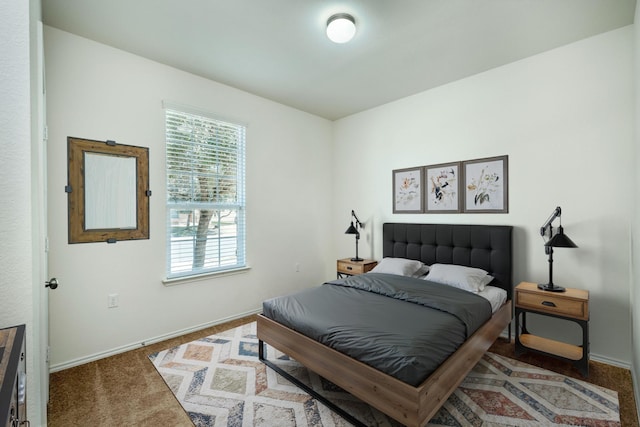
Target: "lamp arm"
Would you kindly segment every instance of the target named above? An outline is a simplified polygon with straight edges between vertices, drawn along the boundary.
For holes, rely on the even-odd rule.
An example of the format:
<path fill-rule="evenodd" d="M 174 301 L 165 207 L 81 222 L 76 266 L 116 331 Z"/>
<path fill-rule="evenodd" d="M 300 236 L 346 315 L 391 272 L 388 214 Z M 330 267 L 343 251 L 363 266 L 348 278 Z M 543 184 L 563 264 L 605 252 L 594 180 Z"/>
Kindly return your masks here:
<path fill-rule="evenodd" d="M 351 212 L 352 216 L 355 220 L 356 224 L 361 228 L 364 228 L 364 225 L 360 221 L 356 215 L 353 209 Z"/>
<path fill-rule="evenodd" d="M 546 230 L 551 227 L 551 225 L 555 219 L 561 216 L 561 209 L 558 205 L 555 209 L 550 216 L 542 226 L 540 229 L 540 235 L 543 236 L 546 234 Z"/>

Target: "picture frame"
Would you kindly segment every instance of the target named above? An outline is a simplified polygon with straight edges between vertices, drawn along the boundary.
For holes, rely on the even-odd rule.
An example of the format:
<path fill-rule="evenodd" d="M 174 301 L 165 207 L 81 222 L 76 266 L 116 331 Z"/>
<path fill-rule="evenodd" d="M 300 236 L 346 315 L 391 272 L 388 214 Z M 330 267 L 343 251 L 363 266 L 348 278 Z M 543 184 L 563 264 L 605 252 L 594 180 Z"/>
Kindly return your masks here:
<path fill-rule="evenodd" d="M 67 137 L 67 151 L 68 167 L 67 171 L 68 183 L 65 188 L 68 198 L 68 244 L 99 242 L 114 243 L 118 241 L 148 239 L 150 234 L 149 216 L 151 191 L 149 187 L 149 148 L 120 144 L 112 140 L 100 141 L 79 138 Z"/>
<path fill-rule="evenodd" d="M 461 162 L 451 162 L 424 166 L 424 178 L 425 182 L 424 187 L 425 213 L 459 213 L 462 211 L 461 170 Z"/>
<path fill-rule="evenodd" d="M 508 155 L 476 159 L 462 162 L 462 169 L 464 186 L 463 191 L 464 195 L 463 200 L 464 204 L 463 211 L 466 213 L 508 213 Z"/>
<path fill-rule="evenodd" d="M 413 167 L 411 168 L 398 169 L 392 171 L 393 179 L 393 213 L 423 213 L 424 209 L 424 199 L 423 195 L 424 179 L 424 167 Z"/>

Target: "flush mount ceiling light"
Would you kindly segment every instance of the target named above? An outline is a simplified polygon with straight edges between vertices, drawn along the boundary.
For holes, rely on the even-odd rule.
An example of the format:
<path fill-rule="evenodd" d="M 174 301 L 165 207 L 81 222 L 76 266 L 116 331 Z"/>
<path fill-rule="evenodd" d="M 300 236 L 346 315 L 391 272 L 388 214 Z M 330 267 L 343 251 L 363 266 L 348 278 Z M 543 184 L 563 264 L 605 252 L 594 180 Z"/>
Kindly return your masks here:
<path fill-rule="evenodd" d="M 326 31 L 328 38 L 335 43 L 345 43 L 351 40 L 354 36 L 356 31 L 355 20 L 351 15 L 344 13 L 333 14 L 329 19 L 328 18 Z"/>

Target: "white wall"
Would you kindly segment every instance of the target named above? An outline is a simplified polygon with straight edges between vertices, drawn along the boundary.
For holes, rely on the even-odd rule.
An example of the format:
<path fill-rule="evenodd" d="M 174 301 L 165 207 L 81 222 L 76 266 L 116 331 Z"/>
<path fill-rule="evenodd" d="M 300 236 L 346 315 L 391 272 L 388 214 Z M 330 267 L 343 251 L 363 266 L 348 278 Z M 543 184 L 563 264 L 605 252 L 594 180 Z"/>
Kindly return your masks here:
<path fill-rule="evenodd" d="M 3 302 L 0 314 L 0 327 L 6 327 L 24 323 L 30 323 L 32 312 L 31 289 L 31 209 L 29 196 L 31 183 L 30 176 L 30 80 L 29 37 L 29 4 L 25 2 L 3 2 L 0 7 L 0 57 L 13 59 L 9 61 L 0 61 L 0 73 L 3 77 L 0 81 L 0 109 L 1 147 L 2 151 L 0 173 L 0 182 L 2 198 L 0 205 L 0 241 L 12 244 L 0 244 L 0 265 L 3 272 L 0 278 L 0 290 Z M 4 304 L 10 300 L 12 304 Z"/>
<path fill-rule="evenodd" d="M 638 313 L 640 305 L 640 192 L 640 175 L 636 167 L 634 171 L 634 180 L 635 184 L 634 199 L 635 204 L 632 225 L 633 229 L 632 238 L 633 243 L 632 248 L 632 282 L 631 286 L 632 328 L 632 347 L 633 361 L 632 371 L 634 383 L 635 396 L 637 406 L 640 402 L 640 313 Z M 636 4 L 636 10 L 634 22 L 634 42 L 635 62 L 634 66 L 635 86 L 635 131 L 635 164 L 640 166 L 640 54 L 638 54 L 640 47 L 640 6 Z"/>
<path fill-rule="evenodd" d="M 62 284 L 50 297 L 50 321 L 53 371 L 148 339 L 217 322 L 259 310 L 263 299 L 319 283 L 332 273 L 329 213 L 331 201 L 331 122 L 232 88 L 48 27 L 45 33 L 49 136 L 49 194 L 50 271 Z M 162 99 L 193 107 L 248 124 L 247 141 L 247 257 L 251 270 L 247 273 L 170 286 L 162 285 L 165 274 L 165 236 L 164 112 L 161 106 Z M 119 143 L 150 147 L 151 235 L 150 240 L 71 245 L 67 243 L 66 149 L 68 136 L 100 140 L 114 139 Z M 106 296 L 111 293 L 119 293 L 120 307 L 108 309 Z M 298 262 L 301 272 L 294 272 Z"/>
<path fill-rule="evenodd" d="M 34 69 L 31 55 L 35 47 L 33 33 L 39 14 L 39 2 L 0 2 L 0 59 L 0 109 L 0 148 L 2 152 L 0 159 L 0 192 L 2 199 L 0 206 L 0 269 L 2 273 L 0 280 L 0 328 L 26 324 L 27 360 L 28 418 L 34 426 L 41 425 L 46 410 L 40 402 L 41 390 L 41 375 L 39 332 L 38 293 L 35 287 L 40 285 L 36 274 L 38 267 L 36 248 L 37 232 L 32 221 L 35 209 L 30 196 L 32 192 L 31 163 L 32 126 L 31 111 L 33 96 L 31 86 L 34 76 Z"/>
<path fill-rule="evenodd" d="M 548 265 L 538 230 L 557 205 L 562 207 L 562 226 L 580 248 L 555 250 L 554 281 L 557 285 L 589 289 L 591 298 L 590 342 L 593 356 L 628 365 L 631 361 L 630 334 L 630 228 L 635 186 L 631 178 L 636 165 L 633 155 L 633 27 L 625 27 L 382 106 L 338 121 L 334 131 L 334 236 L 344 231 L 351 208 L 368 223 L 365 235 L 361 242 L 362 254 L 380 259 L 381 255 L 380 230 L 384 221 L 455 223 L 510 224 L 515 226 L 515 281 L 548 282 Z M 391 177 L 393 169 L 494 156 L 509 154 L 509 214 L 466 214 L 392 215 Z M 544 327 L 551 337 L 575 340 L 576 325 L 549 323 L 548 319 L 535 319 L 530 328 L 534 333 Z M 335 238 L 334 242 L 337 255 L 349 255 L 353 250 L 353 239 Z"/>

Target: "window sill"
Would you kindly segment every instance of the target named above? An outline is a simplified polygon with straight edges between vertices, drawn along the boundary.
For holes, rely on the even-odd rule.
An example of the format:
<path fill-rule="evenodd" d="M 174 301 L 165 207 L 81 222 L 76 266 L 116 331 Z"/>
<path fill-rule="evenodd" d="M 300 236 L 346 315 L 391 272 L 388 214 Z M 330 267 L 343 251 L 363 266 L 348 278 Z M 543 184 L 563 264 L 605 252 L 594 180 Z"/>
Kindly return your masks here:
<path fill-rule="evenodd" d="M 187 283 L 200 281 L 207 280 L 227 276 L 241 274 L 248 272 L 252 267 L 246 266 L 247 267 L 237 268 L 238 269 L 220 271 L 182 277 L 172 278 L 166 278 L 161 281 L 166 286 L 172 286 Z"/>

